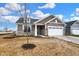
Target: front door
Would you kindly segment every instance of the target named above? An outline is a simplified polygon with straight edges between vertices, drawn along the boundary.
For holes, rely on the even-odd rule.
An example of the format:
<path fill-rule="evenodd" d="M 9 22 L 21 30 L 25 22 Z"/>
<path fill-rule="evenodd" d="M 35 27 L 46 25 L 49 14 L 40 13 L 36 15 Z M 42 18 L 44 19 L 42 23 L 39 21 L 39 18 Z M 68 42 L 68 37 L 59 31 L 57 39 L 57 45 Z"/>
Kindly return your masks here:
<path fill-rule="evenodd" d="M 37 29 L 37 34 L 40 35 L 44 35 L 44 26 L 38 26 Z"/>

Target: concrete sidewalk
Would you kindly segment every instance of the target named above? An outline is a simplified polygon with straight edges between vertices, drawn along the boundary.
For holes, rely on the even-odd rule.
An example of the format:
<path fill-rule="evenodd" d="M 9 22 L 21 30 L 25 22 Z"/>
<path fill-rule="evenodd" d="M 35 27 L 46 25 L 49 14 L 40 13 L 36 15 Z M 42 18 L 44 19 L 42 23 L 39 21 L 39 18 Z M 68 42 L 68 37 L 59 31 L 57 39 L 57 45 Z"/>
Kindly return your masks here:
<path fill-rule="evenodd" d="M 79 44 L 79 38 L 71 36 L 54 36 L 54 37 L 65 40 L 66 41 L 72 42 L 78 44 Z"/>

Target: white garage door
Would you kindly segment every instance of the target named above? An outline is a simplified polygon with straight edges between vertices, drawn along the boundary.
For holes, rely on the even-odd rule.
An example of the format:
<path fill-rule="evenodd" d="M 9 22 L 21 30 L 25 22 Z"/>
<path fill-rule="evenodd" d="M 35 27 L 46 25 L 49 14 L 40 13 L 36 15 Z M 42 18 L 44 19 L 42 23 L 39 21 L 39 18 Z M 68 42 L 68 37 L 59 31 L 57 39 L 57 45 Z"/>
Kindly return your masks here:
<path fill-rule="evenodd" d="M 77 35 L 79 35 L 79 30 L 71 30 L 72 34 Z"/>
<path fill-rule="evenodd" d="M 60 35 L 63 35 L 63 27 L 52 26 L 48 26 L 48 36 Z"/>

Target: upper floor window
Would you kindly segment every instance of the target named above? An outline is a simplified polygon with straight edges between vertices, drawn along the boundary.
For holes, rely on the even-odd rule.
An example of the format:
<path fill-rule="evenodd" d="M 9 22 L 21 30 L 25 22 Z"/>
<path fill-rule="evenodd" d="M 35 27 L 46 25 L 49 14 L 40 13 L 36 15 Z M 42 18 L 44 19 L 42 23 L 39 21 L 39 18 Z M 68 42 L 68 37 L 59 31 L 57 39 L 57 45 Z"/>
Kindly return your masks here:
<path fill-rule="evenodd" d="M 30 23 L 31 21 L 32 20 L 28 18 L 27 21 L 27 23 Z"/>

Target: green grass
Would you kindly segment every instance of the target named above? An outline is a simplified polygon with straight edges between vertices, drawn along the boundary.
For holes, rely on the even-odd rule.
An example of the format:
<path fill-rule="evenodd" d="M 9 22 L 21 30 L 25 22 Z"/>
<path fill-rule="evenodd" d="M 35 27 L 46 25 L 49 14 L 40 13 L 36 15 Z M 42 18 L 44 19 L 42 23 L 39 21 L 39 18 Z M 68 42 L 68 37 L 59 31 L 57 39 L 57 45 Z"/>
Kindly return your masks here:
<path fill-rule="evenodd" d="M 79 35 L 72 35 L 70 36 L 79 37 Z"/>

